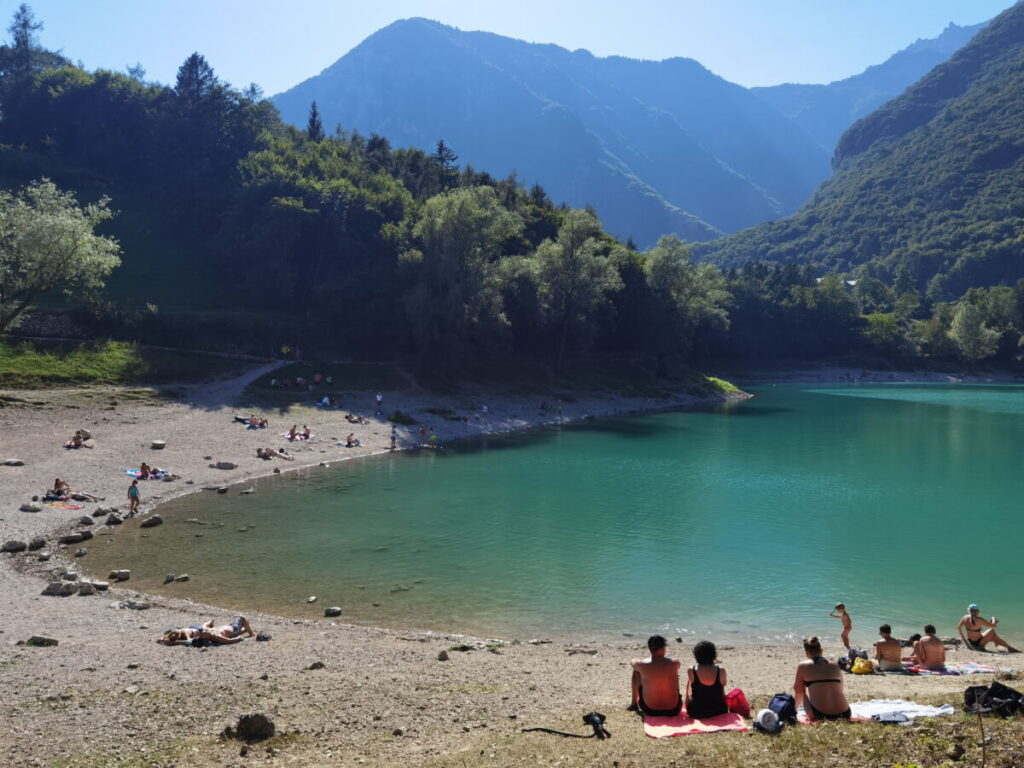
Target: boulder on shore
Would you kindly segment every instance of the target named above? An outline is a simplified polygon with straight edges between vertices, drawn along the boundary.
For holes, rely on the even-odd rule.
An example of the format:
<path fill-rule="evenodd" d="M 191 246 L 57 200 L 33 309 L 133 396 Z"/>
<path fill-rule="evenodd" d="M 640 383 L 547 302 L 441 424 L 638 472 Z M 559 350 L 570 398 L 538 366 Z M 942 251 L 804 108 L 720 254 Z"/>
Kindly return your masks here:
<path fill-rule="evenodd" d="M 118 582 L 130 580 L 131 571 L 127 569 L 112 570 L 108 575 L 108 580 Z"/>
<path fill-rule="evenodd" d="M 93 523 L 93 519 L 88 516 L 83 516 L 79 518 L 78 523 L 80 525 L 87 526 L 91 526 Z"/>
<path fill-rule="evenodd" d="M 25 645 L 36 647 L 53 647 L 58 645 L 58 640 L 41 636 L 31 636 Z"/>
<path fill-rule="evenodd" d="M 13 553 L 25 551 L 28 547 L 26 542 L 18 540 L 7 540 L 0 548 L 0 552 L 6 552 Z"/>
<path fill-rule="evenodd" d="M 110 526 L 119 525 L 123 523 L 122 518 L 115 512 L 111 512 L 107 517 L 105 521 L 106 526 Z"/>
<path fill-rule="evenodd" d="M 23 466 L 25 464 L 23 460 L 16 458 L 8 458 L 2 463 L 6 466 L 16 467 Z"/>
<path fill-rule="evenodd" d="M 58 543 L 66 545 L 71 544 L 79 543 L 85 540 L 84 532 L 77 532 L 79 533 L 68 534 L 58 538 Z"/>
<path fill-rule="evenodd" d="M 25 512 L 36 513 L 41 512 L 43 508 L 41 504 L 30 502 L 22 503 L 18 510 Z"/>
<path fill-rule="evenodd" d="M 214 465 L 216 469 L 225 470 L 232 470 L 238 467 L 236 463 L 228 461 L 217 461 Z"/>
<path fill-rule="evenodd" d="M 145 519 L 140 523 L 140 527 L 145 528 L 155 527 L 160 525 L 164 522 L 162 517 L 158 514 L 155 514 Z"/>
<path fill-rule="evenodd" d="M 78 586 L 78 595 L 83 596 L 94 595 L 97 590 L 93 584 L 89 582 L 81 582 Z"/>
<path fill-rule="evenodd" d="M 240 715 L 235 727 L 227 726 L 222 733 L 223 738 L 233 738 L 249 742 L 266 740 L 274 736 L 276 729 L 274 722 L 268 716 L 258 713 Z"/>
<path fill-rule="evenodd" d="M 39 537 L 31 539 L 28 545 L 28 549 L 32 551 L 38 550 L 44 548 L 46 545 L 46 539 Z"/>
<path fill-rule="evenodd" d="M 156 450 L 163 450 L 166 445 L 166 441 L 162 440 L 152 440 L 151 443 L 151 449 Z"/>
<path fill-rule="evenodd" d="M 41 594 L 48 596 L 68 596 L 78 593 L 80 586 L 78 582 L 74 581 L 63 581 L 49 582 Z"/>

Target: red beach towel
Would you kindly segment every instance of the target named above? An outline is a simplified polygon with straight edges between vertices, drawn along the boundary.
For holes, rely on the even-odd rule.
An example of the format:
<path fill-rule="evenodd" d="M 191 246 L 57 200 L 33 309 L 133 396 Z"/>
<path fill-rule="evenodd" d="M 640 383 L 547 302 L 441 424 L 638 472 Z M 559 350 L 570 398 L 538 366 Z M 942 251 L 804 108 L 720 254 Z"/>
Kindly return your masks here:
<path fill-rule="evenodd" d="M 662 717 L 644 716 L 644 732 L 649 737 L 657 739 L 688 735 L 728 731 L 737 732 L 745 732 L 749 730 L 748 726 L 740 715 L 735 713 L 729 713 L 705 719 L 697 719 L 689 717 L 684 709 L 679 715 L 672 717 Z"/>

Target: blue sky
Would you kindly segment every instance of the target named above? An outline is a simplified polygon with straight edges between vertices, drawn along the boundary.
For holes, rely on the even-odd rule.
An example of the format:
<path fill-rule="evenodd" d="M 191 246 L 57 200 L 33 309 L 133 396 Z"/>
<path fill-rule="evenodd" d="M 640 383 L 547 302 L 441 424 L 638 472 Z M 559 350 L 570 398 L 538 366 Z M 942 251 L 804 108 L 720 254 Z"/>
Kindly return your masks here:
<path fill-rule="evenodd" d="M 221 78 L 241 88 L 254 81 L 270 96 L 320 72 L 369 35 L 397 19 L 422 16 L 466 29 L 479 29 L 536 42 L 551 42 L 571 49 L 585 48 L 596 54 L 659 59 L 677 56 L 692 57 L 726 79 L 748 86 L 795 82 L 827 82 L 859 72 L 919 38 L 936 36 L 951 21 L 964 26 L 986 20 L 1012 4 L 1012 0 L 577 0 L 383 0 L 299 0 L 289 3 L 277 0 L 37 0 L 29 4 L 44 25 L 41 42 L 90 68 L 123 69 L 137 62 L 144 64 L 149 80 L 172 83 L 178 66 L 193 50 L 204 54 Z M 0 0 L 0 10 L 8 21 L 19 3 Z"/>

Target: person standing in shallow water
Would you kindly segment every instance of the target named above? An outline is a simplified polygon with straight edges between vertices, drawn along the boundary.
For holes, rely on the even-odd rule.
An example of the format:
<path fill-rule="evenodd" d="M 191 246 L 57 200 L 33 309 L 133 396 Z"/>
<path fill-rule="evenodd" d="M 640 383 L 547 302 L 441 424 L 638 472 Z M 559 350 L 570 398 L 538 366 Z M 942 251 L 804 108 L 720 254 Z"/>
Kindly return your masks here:
<path fill-rule="evenodd" d="M 134 479 L 128 489 L 127 496 L 129 504 L 129 516 L 133 515 L 139 510 L 140 500 L 140 491 L 137 479 Z"/>
<path fill-rule="evenodd" d="M 679 677 L 680 661 L 666 657 L 666 639 L 659 635 L 652 635 L 648 641 L 650 659 L 634 659 L 631 664 L 633 670 L 631 682 L 632 702 L 628 709 L 632 711 L 638 711 L 650 716 L 661 716 L 674 717 L 682 711 L 683 701 L 679 691 Z"/>
<path fill-rule="evenodd" d="M 395 426 L 392 426 L 390 434 L 390 451 L 395 451 L 397 446 L 397 431 Z"/>

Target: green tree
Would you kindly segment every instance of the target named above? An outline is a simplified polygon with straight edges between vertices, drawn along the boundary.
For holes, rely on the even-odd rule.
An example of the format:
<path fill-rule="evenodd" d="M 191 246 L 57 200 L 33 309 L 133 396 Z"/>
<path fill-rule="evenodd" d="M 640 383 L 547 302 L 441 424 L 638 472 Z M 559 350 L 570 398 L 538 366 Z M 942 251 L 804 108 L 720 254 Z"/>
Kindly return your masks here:
<path fill-rule="evenodd" d="M 311 102 L 309 113 L 306 132 L 307 136 L 310 141 L 318 142 L 323 140 L 325 136 L 322 122 L 318 106 L 315 100 Z"/>
<path fill-rule="evenodd" d="M 428 199 L 412 229 L 412 234 L 418 247 L 402 253 L 402 265 L 410 274 L 411 284 L 405 298 L 411 323 L 421 357 L 437 369 L 449 370 L 454 367 L 479 329 L 486 329 L 493 335 L 502 323 L 500 271 L 498 265 L 502 243 L 520 233 L 523 225 L 519 215 L 502 207 L 491 187 L 471 187 L 453 190 Z"/>
<path fill-rule="evenodd" d="M 575 324 L 586 324 L 590 314 L 607 301 L 609 293 L 620 289 L 623 283 L 613 265 L 603 252 L 607 249 L 601 239 L 602 233 L 600 224 L 591 213 L 581 210 L 570 210 L 565 215 L 556 240 L 544 240 L 537 249 L 535 257 L 542 306 L 557 339 L 554 363 L 555 372 L 560 371 L 564 360 L 570 330 Z"/>
<path fill-rule="evenodd" d="M 971 366 L 995 353 L 998 345 L 999 334 L 985 326 L 983 313 L 980 308 L 968 301 L 960 301 L 956 308 L 949 333 L 957 348 L 959 355 Z"/>
<path fill-rule="evenodd" d="M 674 235 L 660 237 L 656 246 L 645 254 L 644 268 L 646 281 L 652 299 L 649 303 L 645 328 L 646 343 L 653 346 L 658 359 L 659 373 L 665 374 L 664 355 L 674 350 L 683 360 L 690 354 L 698 329 L 703 327 L 725 330 L 730 326 L 727 309 L 733 298 L 726 288 L 724 275 L 713 265 L 694 265 L 691 248 Z"/>
<path fill-rule="evenodd" d="M 73 194 L 61 191 L 50 180 L 42 179 L 16 192 L 0 192 L 0 335 L 15 325 L 33 300 L 50 291 L 64 290 L 68 295 L 102 287 L 105 279 L 120 262 L 118 242 L 112 238 L 95 234 L 95 226 L 112 217 L 107 198 L 83 207 L 78 204 Z"/>

